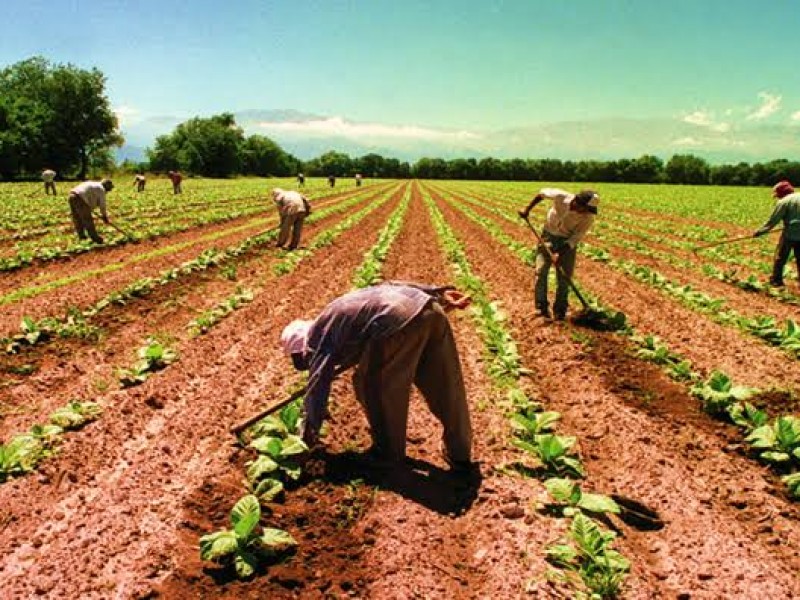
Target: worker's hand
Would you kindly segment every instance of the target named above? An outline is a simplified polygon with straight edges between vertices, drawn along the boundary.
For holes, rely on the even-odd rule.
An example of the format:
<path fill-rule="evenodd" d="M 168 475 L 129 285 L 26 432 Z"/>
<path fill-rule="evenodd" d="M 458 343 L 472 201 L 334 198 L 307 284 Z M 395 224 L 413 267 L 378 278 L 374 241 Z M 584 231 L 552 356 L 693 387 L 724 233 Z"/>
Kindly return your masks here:
<path fill-rule="evenodd" d="M 553 253 L 552 256 L 552 265 L 554 266 L 558 266 L 560 257 L 561 256 L 557 253 Z"/>
<path fill-rule="evenodd" d="M 518 214 L 522 219 L 527 220 L 529 216 L 529 211 L 526 207 L 526 209 L 519 211 L 518 210 Z"/>
<path fill-rule="evenodd" d="M 109 220 L 108 216 L 103 216 L 101 217 L 104 223 L 109 224 L 110 224 L 110 220 Z"/>
<path fill-rule="evenodd" d="M 466 309 L 471 303 L 471 297 L 456 290 L 446 290 L 441 296 L 440 303 L 446 312 L 448 312 L 454 309 Z"/>
<path fill-rule="evenodd" d="M 753 236 L 754 238 L 759 237 L 765 233 L 761 230 L 755 230 L 757 231 L 753 232 Z"/>

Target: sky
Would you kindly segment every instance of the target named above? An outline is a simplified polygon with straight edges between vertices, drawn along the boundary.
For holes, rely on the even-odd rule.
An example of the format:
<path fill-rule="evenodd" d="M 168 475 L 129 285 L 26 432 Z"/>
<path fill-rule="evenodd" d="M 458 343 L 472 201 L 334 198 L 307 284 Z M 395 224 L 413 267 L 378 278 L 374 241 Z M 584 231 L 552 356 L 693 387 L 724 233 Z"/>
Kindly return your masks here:
<path fill-rule="evenodd" d="M 352 150 L 384 150 L 408 157 L 436 152 L 445 155 L 607 157 L 690 152 L 721 160 L 797 158 L 800 153 L 800 76 L 796 40 L 800 15 L 796 0 L 483 0 L 294 0 L 288 1 L 220 0 L 4 0 L 0 31 L 0 67 L 39 54 L 54 62 L 99 68 L 107 77 L 107 91 L 129 143 L 146 145 L 184 119 L 226 112 L 293 110 L 293 118 L 265 113 L 259 119 L 239 121 L 248 133 L 263 133 L 284 144 L 310 153 L 333 143 Z"/>

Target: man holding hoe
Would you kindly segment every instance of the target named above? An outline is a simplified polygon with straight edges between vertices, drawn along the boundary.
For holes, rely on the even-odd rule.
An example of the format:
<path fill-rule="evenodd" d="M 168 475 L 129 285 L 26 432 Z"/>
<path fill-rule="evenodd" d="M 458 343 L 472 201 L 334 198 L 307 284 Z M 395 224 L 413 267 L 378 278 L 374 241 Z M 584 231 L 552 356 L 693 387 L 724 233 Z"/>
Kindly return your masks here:
<path fill-rule="evenodd" d="M 106 205 L 106 193 L 113 189 L 113 182 L 109 179 L 104 179 L 100 182 L 92 181 L 83 182 L 72 189 L 69 194 L 69 203 L 74 227 L 79 240 L 86 239 L 87 234 L 94 243 L 102 244 L 103 240 L 96 231 L 92 211 L 99 207 L 102 221 L 110 225 Z"/>
<path fill-rule="evenodd" d="M 574 273 L 577 246 L 592 226 L 600 199 L 594 191 L 584 190 L 575 195 L 560 189 L 544 188 L 532 199 L 526 208 L 518 212 L 519 216 L 527 220 L 531 210 L 546 198 L 551 199 L 553 203 L 547 214 L 542 236 L 542 241 L 537 248 L 535 268 L 535 303 L 538 314 L 546 318 L 551 316 L 547 294 L 549 269 L 554 264 L 557 268 L 557 284 L 553 310 L 556 320 L 564 320 L 567 313 L 569 285 Z"/>
<path fill-rule="evenodd" d="M 785 180 L 776 184 L 773 188 L 773 197 L 778 199 L 771 215 L 761 228 L 752 233 L 755 238 L 767 233 L 779 223 L 783 221 L 784 227 L 777 245 L 774 257 L 773 271 L 768 284 L 774 287 L 780 287 L 784 286 L 783 275 L 784 269 L 790 255 L 793 251 L 799 275 L 800 277 L 800 193 L 796 193 L 790 182 Z"/>
<path fill-rule="evenodd" d="M 388 282 L 350 292 L 334 300 L 313 320 L 294 320 L 286 326 L 280 338 L 285 353 L 290 356 L 296 369 L 309 371 L 302 436 L 310 448 L 316 445 L 326 410 L 331 384 L 336 375 L 354 365 L 353 383 L 356 397 L 366 414 L 373 442 L 370 454 L 381 463 L 398 464 L 405 458 L 407 418 L 412 383 L 420 390 L 430 410 L 443 426 L 442 456 L 454 471 L 469 472 L 471 468 L 471 426 L 460 362 L 452 330 L 445 313 L 455 308 L 465 308 L 471 303 L 468 297 L 448 286 L 437 287 L 409 282 Z"/>

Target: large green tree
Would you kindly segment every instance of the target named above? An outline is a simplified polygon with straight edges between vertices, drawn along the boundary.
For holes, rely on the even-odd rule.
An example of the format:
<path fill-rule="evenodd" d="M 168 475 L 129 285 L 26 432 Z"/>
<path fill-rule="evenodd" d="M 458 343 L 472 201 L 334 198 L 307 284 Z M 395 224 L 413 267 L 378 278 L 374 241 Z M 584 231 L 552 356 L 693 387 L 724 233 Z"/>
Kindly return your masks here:
<path fill-rule="evenodd" d="M 70 64 L 53 64 L 42 57 L 33 57 L 0 70 L 0 168 L 0 173 L 7 177 L 38 172 L 45 167 L 52 167 L 62 174 L 77 172 L 78 178 L 85 178 L 90 163 L 107 154 L 111 147 L 122 144 L 123 140 L 118 130 L 118 122 L 105 91 L 106 77 L 97 69 L 82 69 Z"/>

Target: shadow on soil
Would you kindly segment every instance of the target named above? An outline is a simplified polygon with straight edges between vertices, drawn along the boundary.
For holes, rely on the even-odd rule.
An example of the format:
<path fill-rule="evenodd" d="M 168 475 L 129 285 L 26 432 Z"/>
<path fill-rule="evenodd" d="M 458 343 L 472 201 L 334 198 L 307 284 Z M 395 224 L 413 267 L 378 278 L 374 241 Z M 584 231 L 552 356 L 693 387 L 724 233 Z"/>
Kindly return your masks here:
<path fill-rule="evenodd" d="M 467 472 L 453 472 L 441 469 L 425 461 L 407 458 L 405 462 L 397 465 L 387 466 L 376 463 L 365 453 L 348 452 L 337 454 L 324 452 L 316 457 L 324 461 L 323 471 L 318 477 L 334 484 L 340 485 L 348 483 L 355 479 L 361 479 L 366 483 L 398 494 L 431 510 L 444 515 L 461 515 L 469 509 L 477 497 L 482 479 L 480 472 L 477 468 Z"/>

